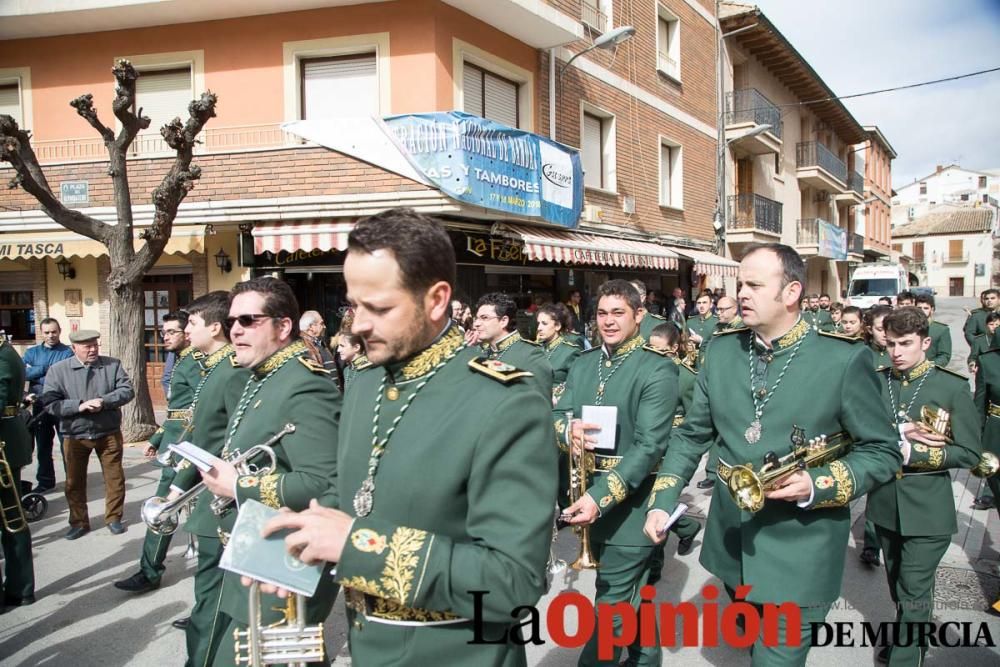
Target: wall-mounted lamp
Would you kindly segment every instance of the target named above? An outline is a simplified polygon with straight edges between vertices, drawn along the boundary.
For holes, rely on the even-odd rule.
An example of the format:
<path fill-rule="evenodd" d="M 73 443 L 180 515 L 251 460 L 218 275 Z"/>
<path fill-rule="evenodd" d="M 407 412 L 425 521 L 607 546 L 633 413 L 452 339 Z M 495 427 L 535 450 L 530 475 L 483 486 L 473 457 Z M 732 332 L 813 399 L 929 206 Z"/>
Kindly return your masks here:
<path fill-rule="evenodd" d="M 56 266 L 60 275 L 65 279 L 74 279 L 76 276 L 76 272 L 70 261 L 63 257 L 56 262 Z"/>
<path fill-rule="evenodd" d="M 226 273 L 231 272 L 232 268 L 230 257 L 221 247 L 219 252 L 214 255 L 217 267 L 219 268 L 221 273 Z"/>

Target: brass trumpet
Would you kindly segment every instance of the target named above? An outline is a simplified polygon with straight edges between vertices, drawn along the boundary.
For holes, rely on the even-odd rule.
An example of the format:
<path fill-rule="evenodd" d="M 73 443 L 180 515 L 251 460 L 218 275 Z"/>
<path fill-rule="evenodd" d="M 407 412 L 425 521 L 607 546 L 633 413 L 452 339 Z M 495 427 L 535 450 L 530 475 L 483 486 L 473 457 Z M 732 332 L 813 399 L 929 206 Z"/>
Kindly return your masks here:
<path fill-rule="evenodd" d="M 247 630 L 234 630 L 235 654 L 235 664 L 260 667 L 264 665 L 285 664 L 304 667 L 306 663 L 323 661 L 325 656 L 322 624 L 306 625 L 305 597 L 290 593 L 282 610 L 284 618 L 275 624 L 263 626 L 260 617 L 260 598 L 259 583 L 255 581 L 250 585 L 249 598 L 249 615 L 250 623 Z"/>
<path fill-rule="evenodd" d="M 904 414 L 900 415 L 904 417 L 910 422 L 916 424 L 918 428 L 926 432 L 936 434 L 945 438 L 947 444 L 954 444 L 951 426 L 950 413 L 942 408 L 923 404 L 921 408 L 921 421 L 915 421 Z M 1000 469 L 1000 460 L 993 452 L 983 451 L 980 460 L 970 471 L 973 476 L 985 478 L 995 475 Z"/>
<path fill-rule="evenodd" d="M 21 532 L 28 528 L 27 519 L 20 501 L 21 490 L 15 482 L 13 471 L 6 456 L 6 443 L 0 439 L 0 517 L 6 530 L 11 533 Z"/>
<path fill-rule="evenodd" d="M 755 472 L 751 464 L 732 466 L 728 484 L 729 491 L 734 501 L 740 509 L 755 513 L 762 509 L 765 503 L 765 493 L 777 488 L 782 480 L 798 471 L 823 465 L 843 456 L 853 442 L 848 434 L 841 432 L 830 436 L 822 435 L 805 442 L 803 429 L 794 425 L 791 437 L 793 448 L 790 453 L 780 458 L 773 452 L 767 452 L 760 470 Z"/>
<path fill-rule="evenodd" d="M 593 453 L 582 447 L 577 454 L 571 443 L 568 453 L 569 493 L 569 500 L 571 505 L 581 498 L 586 492 L 590 484 L 590 477 L 595 469 L 595 459 Z M 590 569 L 598 569 L 600 565 L 593 555 L 590 545 L 589 526 L 584 525 L 575 527 L 580 543 L 579 557 L 569 566 L 575 570 Z M 572 414 L 567 417 L 567 429 L 572 429 Z"/>

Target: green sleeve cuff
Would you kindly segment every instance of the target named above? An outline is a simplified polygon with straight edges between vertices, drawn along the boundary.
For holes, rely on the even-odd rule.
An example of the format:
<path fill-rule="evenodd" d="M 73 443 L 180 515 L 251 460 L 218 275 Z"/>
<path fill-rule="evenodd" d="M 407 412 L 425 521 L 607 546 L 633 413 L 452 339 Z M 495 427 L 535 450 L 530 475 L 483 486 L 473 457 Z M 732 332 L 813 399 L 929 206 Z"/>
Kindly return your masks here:
<path fill-rule="evenodd" d="M 857 481 L 853 472 L 847 464 L 840 460 L 835 460 L 828 465 L 805 470 L 811 479 L 813 487 L 813 494 L 812 503 L 806 506 L 805 509 L 814 509 L 845 506 L 853 499 L 857 485 Z"/>
<path fill-rule="evenodd" d="M 683 489 L 682 481 L 679 477 L 669 474 L 659 474 L 656 479 L 651 490 L 649 498 L 647 502 L 647 510 L 658 509 L 665 511 L 669 513 L 675 508 L 678 502 L 679 496 Z"/>
<path fill-rule="evenodd" d="M 598 506 L 602 516 L 625 500 L 628 494 L 628 488 L 624 481 L 616 471 L 612 470 L 605 474 L 595 475 L 592 484 L 587 492 Z"/>
<path fill-rule="evenodd" d="M 569 439 L 569 422 L 564 415 L 557 415 L 554 421 L 555 439 L 556 446 L 562 451 L 567 452 L 570 450 Z"/>
<path fill-rule="evenodd" d="M 405 607 L 415 607 L 421 593 L 423 576 L 435 536 L 423 530 L 396 525 L 388 521 L 368 517 L 355 519 L 343 549 L 340 561 L 337 565 L 335 579 L 342 586 L 397 603 Z"/>
<path fill-rule="evenodd" d="M 906 463 L 906 467 L 921 470 L 941 470 L 946 468 L 947 454 L 947 447 L 931 447 L 922 443 L 912 443 L 910 450 L 909 460 Z"/>
<path fill-rule="evenodd" d="M 269 474 L 264 476 L 246 475 L 238 476 L 236 486 L 236 500 L 240 505 L 248 499 L 255 500 L 275 509 L 281 508 L 284 504 L 281 491 L 282 485 L 282 475 L 276 474 Z"/>
<path fill-rule="evenodd" d="M 201 481 L 201 477 L 196 467 L 189 461 L 182 458 L 175 468 L 175 474 L 172 486 L 186 492 L 196 484 Z"/>
<path fill-rule="evenodd" d="M 163 437 L 164 431 L 163 427 L 159 427 L 149 438 L 149 444 L 158 450 Z"/>

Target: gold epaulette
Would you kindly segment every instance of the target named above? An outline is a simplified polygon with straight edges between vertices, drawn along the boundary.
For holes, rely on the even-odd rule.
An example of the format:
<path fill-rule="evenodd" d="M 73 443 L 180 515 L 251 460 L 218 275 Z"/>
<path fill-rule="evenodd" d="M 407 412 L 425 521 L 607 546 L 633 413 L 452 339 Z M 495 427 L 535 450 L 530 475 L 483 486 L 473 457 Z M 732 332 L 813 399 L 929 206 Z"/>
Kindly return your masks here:
<path fill-rule="evenodd" d="M 653 353 L 663 357 L 667 357 L 668 353 L 664 350 L 659 349 L 648 344 L 643 344 L 642 349 Z"/>
<path fill-rule="evenodd" d="M 892 370 L 893 366 L 889 365 L 887 366 L 882 366 L 877 368 L 876 371 L 878 373 Z"/>
<path fill-rule="evenodd" d="M 235 353 L 233 353 L 229 358 L 232 367 L 237 368 L 241 367 L 241 365 L 237 360 Z"/>
<path fill-rule="evenodd" d="M 698 370 L 691 365 L 687 360 L 682 360 L 679 365 L 687 369 L 693 374 L 698 375 Z"/>
<path fill-rule="evenodd" d="M 713 333 L 713 336 L 719 336 L 742 332 L 749 331 L 749 327 L 744 326 L 740 327 L 717 330 Z"/>
<path fill-rule="evenodd" d="M 325 374 L 327 375 L 331 372 L 322 365 L 307 356 L 298 356 L 297 359 L 301 363 L 313 373 Z"/>
<path fill-rule="evenodd" d="M 472 370 L 487 376 L 504 384 L 509 384 L 518 379 L 534 377 L 531 372 L 519 369 L 500 360 L 495 360 L 484 357 L 477 357 L 469 360 L 468 365 Z"/>
<path fill-rule="evenodd" d="M 848 336 L 840 333 L 823 331 L 824 330 L 817 330 L 817 333 L 823 336 L 847 342 L 854 343 L 862 342 L 862 338 Z"/>
<path fill-rule="evenodd" d="M 962 374 L 939 365 L 934 365 L 938 370 L 943 371 L 947 373 L 963 380 L 967 382 L 969 378 Z"/>
<path fill-rule="evenodd" d="M 582 348 L 582 346 L 576 343 L 569 341 L 564 338 L 560 339 L 560 344 L 564 344 L 575 348 Z"/>
<path fill-rule="evenodd" d="M 522 337 L 519 340 L 523 342 L 537 347 L 541 347 L 542 345 L 543 344 L 537 341 Z"/>
<path fill-rule="evenodd" d="M 374 367 L 374 364 L 369 360 L 366 357 L 363 362 L 356 364 L 352 362 L 352 366 L 355 370 L 359 371 L 368 369 Z"/>

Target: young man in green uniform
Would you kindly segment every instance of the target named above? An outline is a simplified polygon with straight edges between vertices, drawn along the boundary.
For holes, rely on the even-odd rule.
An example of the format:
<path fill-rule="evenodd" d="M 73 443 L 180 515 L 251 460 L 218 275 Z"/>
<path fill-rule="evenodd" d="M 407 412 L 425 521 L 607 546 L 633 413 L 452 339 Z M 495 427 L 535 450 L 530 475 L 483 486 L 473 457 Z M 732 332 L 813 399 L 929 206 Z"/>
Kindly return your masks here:
<path fill-rule="evenodd" d="M 639 588 L 647 583 L 657 550 L 642 535 L 646 501 L 653 484 L 656 466 L 666 448 L 678 399 L 678 366 L 664 353 L 647 346 L 639 331 L 639 310 L 642 302 L 633 286 L 623 280 L 610 280 L 598 289 L 597 322 L 603 345 L 583 353 L 570 370 L 566 388 L 554 411 L 556 431 L 564 436 L 561 446 L 593 450 L 594 470 L 589 489 L 564 511 L 564 518 L 570 525 L 589 526 L 590 547 L 598 563 L 595 604 L 627 603 L 639 607 Z M 616 410 L 616 432 L 607 436 L 613 443 L 613 449 L 594 450 L 600 426 L 577 419 L 569 423 L 569 410 L 576 417 L 582 417 L 586 406 L 613 406 Z M 661 648 L 640 646 L 638 640 L 628 648 L 629 660 L 637 664 L 659 665 Z M 584 646 L 579 665 L 618 664 L 621 648 L 615 647 L 611 661 L 599 659 L 596 635 Z M 621 617 L 615 617 L 615 633 L 620 633 Z"/>
<path fill-rule="evenodd" d="M 20 357 L 7 340 L 5 335 L 0 332 L 0 446 L 3 450 L 2 454 L 10 468 L 12 489 L 0 488 L 0 499 L 4 508 L 19 506 L 21 486 L 20 480 L 21 468 L 31 462 L 31 437 L 19 413 L 25 385 L 25 368 Z M 32 543 L 30 531 L 26 521 L 21 525 L 18 517 L 14 516 L 13 532 L 4 522 L 0 522 L 0 534 L 4 559 L 3 568 L 0 572 L 0 612 L 12 607 L 32 604 L 35 600 L 35 585 L 32 554 Z"/>
<path fill-rule="evenodd" d="M 188 316 L 185 311 L 171 312 L 164 316 L 161 333 L 164 349 L 175 354 L 176 358 L 170 380 L 170 387 L 166 419 L 161 427 L 151 436 L 145 454 L 149 460 L 168 451 L 167 447 L 182 440 L 189 430 L 191 414 L 190 409 L 195 390 L 201 379 L 200 353 L 194 347 L 189 345 L 185 332 Z M 157 589 L 166 568 L 164 562 L 172 538 L 171 534 L 161 534 L 147 528 L 139 564 L 139 571 L 126 579 L 114 582 L 114 587 L 127 592 L 138 594 Z M 161 467 L 161 473 L 155 496 L 164 498 L 169 492 L 175 473 L 172 465 Z"/>
<path fill-rule="evenodd" d="M 811 294 L 807 297 L 809 305 L 808 310 L 802 310 L 802 318 L 813 328 L 819 331 L 831 332 L 835 326 L 829 311 L 820 307 L 820 297 L 816 294 Z"/>
<path fill-rule="evenodd" d="M 986 316 L 997 311 L 1000 306 L 1000 290 L 993 288 L 982 291 L 980 297 L 981 307 L 971 311 L 963 327 L 964 337 L 971 348 L 975 339 L 987 332 L 986 325 Z"/>
<path fill-rule="evenodd" d="M 977 334 L 973 339 L 968 360 L 968 365 L 971 373 L 975 375 L 978 364 L 978 359 L 981 354 L 997 346 L 997 341 L 995 336 L 998 326 L 1000 326 L 1000 313 L 994 312 L 989 312 L 985 318 L 985 333 Z"/>
<path fill-rule="evenodd" d="M 750 586 L 746 601 L 756 604 L 792 602 L 801 608 L 801 645 L 790 646 L 786 617 L 781 618 L 777 646 L 766 646 L 759 637 L 753 648 L 753 665 L 804 665 L 810 644 L 809 622 L 822 621 L 839 594 L 850 527 L 849 501 L 890 479 L 902 463 L 896 435 L 884 405 L 868 348 L 842 336 L 817 332 L 800 317 L 799 304 L 806 271 L 802 259 L 792 248 L 779 244 L 751 245 L 740 264 L 742 317 L 748 328 L 717 336 L 698 378 L 691 410 L 672 436 L 649 501 L 645 532 L 654 543 L 663 540 L 660 531 L 707 448 L 715 443 L 719 450 L 719 478 L 727 484 L 716 484 L 701 550 L 701 563 L 724 582 L 731 595 L 740 586 Z M 821 435 L 832 436 L 844 432 L 854 443 L 852 450 L 834 461 L 780 478 L 756 514 L 738 506 L 728 488 L 734 465 L 751 465 L 758 472 L 770 452 L 779 458 Z"/>
<path fill-rule="evenodd" d="M 934 321 L 935 301 L 933 294 L 919 293 L 914 298 L 914 305 L 923 311 L 928 320 L 931 344 L 927 352 L 927 359 L 936 365 L 942 367 L 947 367 L 950 362 L 952 353 L 952 342 L 950 329 L 947 325 Z"/>
<path fill-rule="evenodd" d="M 545 589 L 556 489 L 556 457 L 549 399 L 525 382 L 526 374 L 505 361 L 488 360 L 477 346 L 466 346 L 460 329 L 447 318 L 455 272 L 454 249 L 439 224 L 410 209 L 391 209 L 359 222 L 350 234 L 344 272 L 355 315 L 352 330 L 365 338 L 369 358 L 377 367 L 358 376 L 345 398 L 346 419 L 340 430 L 337 487 L 340 511 L 315 506 L 273 519 L 264 530 L 293 529 L 285 543 L 306 562 L 325 560 L 337 564 L 333 577 L 344 587 L 352 662 L 358 665 L 524 666 L 524 646 L 509 639 L 521 634 L 510 611 L 521 605 L 535 605 Z M 477 621 L 484 640 L 497 643 L 474 643 Z"/>
<path fill-rule="evenodd" d="M 706 345 L 716 329 L 719 320 L 712 312 L 712 301 L 710 295 L 703 294 L 695 301 L 696 316 L 688 319 L 686 323 L 688 337 L 698 345 L 699 349 Z"/>
<path fill-rule="evenodd" d="M 202 476 L 208 489 L 218 497 L 236 501 L 219 518 L 219 534 L 224 546 L 236 520 L 237 506 L 249 498 L 276 509 L 284 507 L 299 511 L 308 507 L 312 499 L 322 498 L 332 506 L 336 503 L 335 481 L 337 470 L 336 440 L 341 408 L 340 393 L 321 364 L 311 359 L 298 331 L 299 307 L 290 286 L 268 275 L 237 284 L 231 291 L 228 322 L 237 363 L 251 372 L 228 423 L 222 457 L 229 458 L 277 435 L 289 423 L 295 428 L 272 444 L 277 466 L 272 471 L 238 468 L 225 459 L 216 459 L 214 467 Z M 240 585 L 239 577 L 227 571 L 224 576 L 212 634 L 222 632 L 213 665 L 235 665 L 233 636 L 236 630 L 244 631 L 255 620 L 249 617 L 247 589 Z M 307 602 L 305 624 L 321 623 L 330 612 L 336 595 L 336 588 L 328 578 Z M 267 625 L 282 619 L 280 602 L 272 596 L 262 595 L 260 623 Z"/>
<path fill-rule="evenodd" d="M 893 423 L 898 429 L 904 465 L 892 480 L 869 493 L 866 515 L 874 523 L 884 553 L 890 594 L 896 607 L 895 621 L 900 623 L 900 644 L 883 648 L 878 657 L 892 665 L 920 665 L 924 649 L 913 635 L 918 625 L 933 620 L 935 571 L 957 530 L 956 513 L 949 469 L 977 467 L 981 452 L 979 419 L 965 378 L 932 363 L 925 355 L 931 344 L 927 317 L 919 308 L 905 307 L 884 317 L 887 345 L 893 366 L 880 371 L 883 396 Z M 922 420 L 922 411 L 928 408 L 949 413 L 950 420 L 931 431 Z"/>
<path fill-rule="evenodd" d="M 885 316 L 892 312 L 892 307 L 885 305 L 875 305 L 866 314 L 866 329 L 869 347 L 873 354 L 876 371 L 891 367 L 892 362 L 886 347 L 886 338 L 883 324 Z M 869 567 L 877 567 L 881 565 L 880 555 L 881 547 L 878 541 L 874 522 L 866 519 L 864 526 L 863 548 L 858 558 Z"/>
<path fill-rule="evenodd" d="M 490 293 L 481 297 L 477 303 L 476 314 L 472 332 L 466 333 L 466 341 L 470 343 L 478 343 L 489 359 L 502 362 L 532 373 L 529 383 L 534 384 L 541 394 L 549 399 L 552 395 L 553 381 L 552 367 L 538 343 L 522 338 L 516 328 L 517 306 L 512 298 L 502 293 Z"/>

